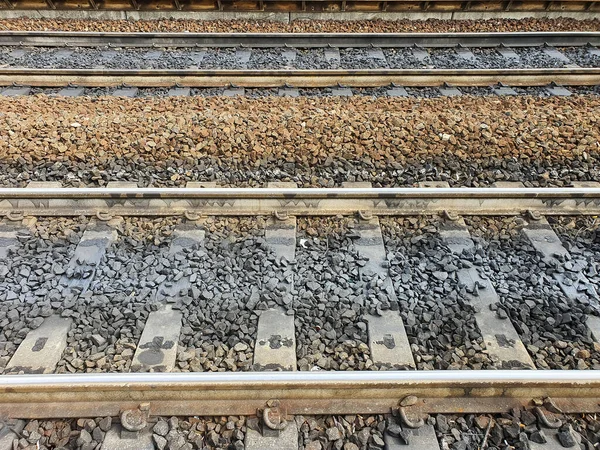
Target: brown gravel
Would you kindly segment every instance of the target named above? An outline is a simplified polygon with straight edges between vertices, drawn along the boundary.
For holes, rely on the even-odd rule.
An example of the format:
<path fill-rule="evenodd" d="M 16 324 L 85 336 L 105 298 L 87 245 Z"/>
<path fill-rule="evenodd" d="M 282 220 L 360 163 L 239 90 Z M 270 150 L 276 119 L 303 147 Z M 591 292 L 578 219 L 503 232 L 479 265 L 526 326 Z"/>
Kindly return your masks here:
<path fill-rule="evenodd" d="M 0 30 L 11 31 L 88 31 L 111 32 L 238 32 L 242 33 L 247 32 L 367 32 L 457 32 L 512 31 L 600 31 L 600 19 L 578 20 L 568 18 L 546 19 L 537 19 L 531 18 L 518 20 L 514 19 L 463 20 L 440 20 L 436 19 L 420 20 L 400 20 L 394 21 L 384 20 L 346 21 L 320 20 L 297 20 L 290 23 L 284 23 L 267 21 L 231 20 L 204 21 L 179 19 L 143 20 L 134 21 L 128 20 L 91 20 L 18 18 L 0 20 Z"/>
<path fill-rule="evenodd" d="M 257 99 L 214 97 L 124 99 L 111 97 L 91 98 L 53 98 L 37 95 L 0 99 L 0 150 L 0 163 L 50 162 L 71 160 L 95 164 L 99 167 L 109 164 L 114 158 L 143 159 L 148 163 L 163 166 L 170 157 L 184 165 L 207 156 L 243 166 L 288 161 L 306 164 L 326 164 L 329 157 L 354 159 L 361 158 L 387 165 L 394 162 L 400 164 L 420 159 L 451 156 L 470 161 L 490 157 L 542 161 L 577 158 L 592 165 L 600 149 L 600 97 L 545 98 L 529 97 L 504 98 L 478 97 L 419 99 L 351 97 L 347 99 L 331 98 L 267 98 Z"/>

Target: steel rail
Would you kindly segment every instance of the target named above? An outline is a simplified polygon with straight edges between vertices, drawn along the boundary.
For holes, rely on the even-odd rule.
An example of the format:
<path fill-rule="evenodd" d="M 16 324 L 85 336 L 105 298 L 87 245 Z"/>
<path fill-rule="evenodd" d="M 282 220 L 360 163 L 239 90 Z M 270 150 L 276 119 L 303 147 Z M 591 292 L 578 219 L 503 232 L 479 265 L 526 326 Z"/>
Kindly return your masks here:
<path fill-rule="evenodd" d="M 554 83 L 565 85 L 600 85 L 600 68 L 554 68 L 532 69 L 391 69 L 323 70 L 130 70 L 0 68 L 0 86 L 21 85 L 44 87 L 57 87 L 71 85 L 94 87 L 104 87 L 126 85 L 141 87 L 171 87 L 177 85 L 191 87 L 225 87 L 233 84 L 244 87 L 278 87 L 286 85 L 298 87 L 326 87 L 338 85 L 361 87 L 376 87 L 394 84 L 405 86 L 439 86 L 446 83 L 458 86 L 488 86 L 500 83 L 512 86 L 542 86 Z"/>
<path fill-rule="evenodd" d="M 324 48 L 329 47 L 346 48 L 369 47 L 394 48 L 418 46 L 432 48 L 449 48 L 458 46 L 484 48 L 503 46 L 517 47 L 527 47 L 548 45 L 555 46 L 573 46 L 600 45 L 600 32 L 498 32 L 476 33 L 144 33 L 37 31 L 0 31 L 0 46 L 83 47 L 127 47 L 198 48 L 246 47 L 269 48 L 281 47 L 302 48 Z"/>
<path fill-rule="evenodd" d="M 273 398 L 279 400 L 281 408 L 289 414 L 381 414 L 397 407 L 400 400 L 410 395 L 418 397 L 418 403 L 408 409 L 413 413 L 487 413 L 504 412 L 519 406 L 532 406 L 532 399 L 550 397 L 563 412 L 600 413 L 600 374 L 596 371 L 503 371 L 447 371 L 279 372 L 212 373 L 160 373 L 48 375 L 9 375 L 0 377 L 0 417 L 31 418 L 116 416 L 123 410 L 136 408 L 141 404 L 149 405 L 151 415 L 251 415 Z"/>
<path fill-rule="evenodd" d="M 15 218 L 26 216 L 77 216 L 81 215 L 130 216 L 204 215 L 262 215 L 283 214 L 302 216 L 352 214 L 358 212 L 375 215 L 413 215 L 449 212 L 465 215 L 500 215 L 521 214 L 526 212 L 553 215 L 585 214 L 590 215 L 600 215 L 600 187 L 573 187 L 569 188 L 287 188 L 33 188 L 0 188 L 0 215 Z"/>

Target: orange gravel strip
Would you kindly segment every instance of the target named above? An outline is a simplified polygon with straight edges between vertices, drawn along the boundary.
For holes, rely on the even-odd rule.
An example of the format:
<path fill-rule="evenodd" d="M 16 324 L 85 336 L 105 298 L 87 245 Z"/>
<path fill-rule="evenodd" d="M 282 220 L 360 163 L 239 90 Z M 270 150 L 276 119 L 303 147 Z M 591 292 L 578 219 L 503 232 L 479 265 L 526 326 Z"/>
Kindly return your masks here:
<path fill-rule="evenodd" d="M 482 32 L 505 31 L 600 31 L 600 19 L 580 20 L 566 18 L 548 19 L 533 19 L 445 20 L 430 19 L 426 20 L 404 20 L 392 21 L 380 20 L 360 21 L 298 20 L 291 23 L 283 23 L 266 21 L 232 20 L 202 21 L 198 20 L 170 19 L 129 21 L 131 20 L 109 20 L 39 19 L 20 18 L 0 20 L 0 30 L 9 31 L 87 31 L 110 32 L 244 32 L 376 32 L 384 33 L 399 32 Z"/>
<path fill-rule="evenodd" d="M 332 156 L 350 159 L 364 158 L 386 164 L 410 160 L 451 156 L 468 160 L 491 157 L 543 161 L 574 158 L 584 161 L 598 157 L 600 149 L 600 98 L 580 96 L 565 98 L 516 97 L 512 98 L 477 97 L 421 99 L 352 97 L 348 98 L 267 98 L 257 99 L 212 97 L 126 99 L 109 97 L 91 98 L 54 98 L 39 95 L 0 99 L 0 163 L 71 160 L 104 163 L 116 158 L 140 159 L 158 164 L 171 158 L 188 164 L 201 157 L 214 157 L 244 165 L 258 164 L 262 161 L 294 161 L 309 164 L 323 164 Z"/>

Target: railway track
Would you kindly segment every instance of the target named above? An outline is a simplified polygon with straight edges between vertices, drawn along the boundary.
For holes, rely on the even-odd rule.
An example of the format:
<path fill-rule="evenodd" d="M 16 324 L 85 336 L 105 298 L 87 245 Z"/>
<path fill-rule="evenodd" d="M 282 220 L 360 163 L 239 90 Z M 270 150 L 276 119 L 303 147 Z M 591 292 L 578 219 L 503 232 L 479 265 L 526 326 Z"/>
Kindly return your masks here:
<path fill-rule="evenodd" d="M 524 409 L 532 410 L 547 433 L 558 426 L 556 414 L 600 413 L 599 376 L 596 370 L 543 370 L 537 341 L 521 341 L 525 322 L 498 314 L 498 308 L 509 310 L 504 282 L 493 274 L 497 269 L 472 257 L 480 246 L 467 217 L 519 215 L 521 239 L 534 248 L 548 283 L 577 313 L 583 304 L 589 313 L 580 318 L 586 338 L 555 359 L 573 360 L 570 355 L 587 350 L 584 360 L 600 365 L 596 347 L 600 332 L 597 272 L 582 269 L 574 246 L 557 233 L 544 216 L 596 216 L 600 214 L 600 184 L 581 183 L 569 188 L 526 188 L 514 183 L 486 189 L 452 189 L 442 185 L 401 189 L 373 189 L 363 184 L 349 184 L 340 189 L 298 189 L 281 183 L 262 189 L 217 188 L 206 184 L 177 189 L 136 188 L 130 184 L 112 184 L 107 188 L 60 188 L 54 183 L 35 183 L 26 189 L 0 188 L 1 237 L 0 252 L 8 268 L 37 219 L 91 216 L 70 240 L 69 262 L 55 250 L 52 257 L 62 268 L 46 266 L 59 282 L 40 283 L 21 295 L 49 296 L 48 311 L 24 334 L 5 320 L 4 325 L 20 344 L 3 346 L 4 375 L 0 376 L 0 416 L 14 418 L 121 417 L 121 423 L 139 443 L 148 437 L 137 425 L 152 426 L 157 416 L 225 415 L 262 415 L 262 433 L 247 432 L 245 448 L 298 448 L 298 430 L 292 416 L 327 414 L 397 414 L 400 425 L 410 436 L 412 448 L 432 448 L 433 425 L 419 420 L 427 414 L 492 414 Z M 428 361 L 417 347 L 411 319 L 403 313 L 403 271 L 396 268 L 393 216 L 410 218 L 437 215 L 434 234 L 446 256 L 435 256 L 447 272 L 435 272 L 433 289 L 448 280 L 462 293 L 465 315 L 473 315 L 487 362 L 478 366 L 496 370 L 416 370 Z M 253 317 L 246 325 L 252 338 L 239 340 L 237 333 L 221 335 L 232 355 L 248 354 L 232 366 L 237 373 L 199 373 L 188 364 L 189 337 L 208 332 L 190 322 L 192 310 L 209 310 L 214 293 L 198 291 L 206 269 L 192 264 L 202 261 L 202 249 L 209 251 L 216 218 L 242 215 L 263 218 L 265 253 L 243 255 L 244 270 L 255 271 L 245 264 L 261 261 L 267 277 L 278 281 L 273 284 L 255 276 L 245 281 L 260 287 L 243 301 Z M 357 372 L 323 371 L 318 357 L 307 366 L 297 358 L 310 358 L 312 334 L 306 335 L 300 296 L 317 278 L 305 272 L 309 266 L 293 263 L 319 251 L 320 238 L 328 242 L 325 253 L 314 258 L 340 258 L 331 235 L 318 236 L 297 222 L 324 215 L 351 222 L 348 244 L 361 263 L 337 274 L 360 282 L 356 292 L 378 292 L 358 314 L 367 326 L 363 351 L 372 366 Z M 131 319 L 138 329 L 133 346 L 122 347 L 112 372 L 103 364 L 115 344 L 98 320 L 96 306 L 70 313 L 115 283 L 121 269 L 135 278 L 127 261 L 129 250 L 110 256 L 111 248 L 129 240 L 127 219 L 142 216 L 180 218 L 170 229 L 164 266 L 175 265 L 152 283 L 145 301 L 156 304 L 139 317 L 135 299 L 114 325 L 126 330 Z M 16 279 L 4 279 L 0 305 L 9 305 L 17 299 L 8 294 L 25 274 L 20 268 Z M 343 281 L 326 295 L 342 296 Z M 121 448 L 123 441 L 113 437 L 107 448 Z M 216 318 L 206 317 L 208 328 L 220 326 Z M 387 449 L 400 444 L 387 433 Z M 68 350 L 82 345 L 83 352 L 73 357 Z M 229 300 L 223 298 L 216 309 L 226 311 Z M 414 246 L 424 242 L 407 234 Z M 346 302 L 332 308 L 347 312 Z M 240 295 L 247 296 L 244 286 L 238 285 Z M 206 277 L 213 289 L 219 283 Z M 93 326 L 85 319 L 97 317 Z M 208 265 L 219 264 L 209 257 Z"/>
<path fill-rule="evenodd" d="M 339 188 L 298 188 L 292 183 L 270 183 L 264 188 L 217 187 L 215 183 L 193 182 L 179 188 L 137 187 L 138 183 L 110 182 L 106 188 L 63 188 L 60 183 L 34 181 L 24 188 L 0 187 L 0 420 L 0 450 L 56 445 L 85 450 L 153 449 L 362 450 L 501 448 L 510 445 L 522 449 L 592 448 L 600 442 L 595 414 L 600 413 L 600 241 L 600 183 L 573 181 L 569 187 L 529 187 L 497 180 L 513 179 L 517 158 L 508 159 L 491 175 L 472 181 L 474 169 L 453 165 L 457 184 L 496 185 L 484 188 L 450 188 L 448 182 L 421 182 L 418 187 L 373 188 L 370 183 L 345 183 Z M 28 93 L 31 87 L 64 87 L 80 96 L 86 86 L 174 87 L 281 87 L 291 91 L 316 86 L 388 86 L 400 96 L 404 86 L 499 86 L 505 96 L 512 86 L 600 85 L 600 33 L 330 34 L 154 34 L 0 32 L 0 85 L 16 84 L 3 93 Z M 48 116 L 24 132 L 7 101 L 9 139 L 0 141 L 10 155 L 13 146 L 40 144 L 47 151 L 69 152 L 93 138 L 100 158 L 113 159 L 101 149 L 119 143 L 101 134 L 116 124 L 119 134 L 139 135 L 135 144 L 163 150 L 160 138 L 182 152 L 209 139 L 195 114 L 188 139 L 174 143 L 185 123 L 159 116 L 152 134 L 129 129 L 123 114 L 111 117 L 111 126 L 94 128 L 94 113 L 82 105 L 77 117 L 60 119 L 56 133 Z M 45 160 L 24 151 L 23 158 L 6 166 L 5 187 L 33 179 L 62 179 L 70 184 L 91 185 L 128 174 L 127 158 L 146 165 L 134 155 L 103 164 L 90 153 Z M 523 152 L 526 182 L 566 184 L 559 174 L 572 169 L 574 179 L 595 179 L 593 129 L 576 139 L 563 139 L 563 127 L 579 127 L 560 113 L 549 125 L 573 152 L 572 167 L 561 160 L 538 166 L 536 158 Z M 191 168 L 162 169 L 138 182 L 149 186 L 210 177 L 220 163 L 185 157 Z M 350 174 L 349 164 L 330 163 L 332 186 L 344 179 L 378 179 L 380 168 Z M 534 149 L 553 145 L 538 131 L 548 118 L 540 116 L 531 132 L 526 129 L 513 141 Z M 487 118 L 463 126 L 493 141 Z M 264 178 L 295 179 L 281 163 Z M 401 184 L 399 163 L 383 185 Z M 457 137 L 435 131 L 432 135 L 443 144 Z M 373 134 L 360 130 L 360 138 L 377 146 Z M 31 163 L 31 173 L 12 176 L 19 167 Z M 327 180 L 311 176 L 305 185 L 325 185 Z M 449 171 L 434 162 L 436 180 Z M 250 182 L 232 173 L 232 185 Z M 250 168 L 255 156 L 238 157 Z M 87 172 L 87 160 L 103 168 Z M 417 179 L 429 179 L 426 166 Z M 450 431 L 448 419 L 461 425 Z"/>
<path fill-rule="evenodd" d="M 139 87 L 220 87 L 233 85 L 243 87 L 281 87 L 304 88 L 342 85 L 351 87 L 408 86 L 488 86 L 499 84 L 510 86 L 544 86 L 549 84 L 591 86 L 600 84 L 599 51 L 599 33 L 504 33 L 348 35 L 336 34 L 250 34 L 243 36 L 228 34 L 157 34 L 71 33 L 7 32 L 0 35 L 0 44 L 5 46 L 2 57 L 5 62 L 0 69 L 0 84 L 51 87 L 79 86 L 84 87 L 100 87 L 125 85 Z M 149 47 L 158 47 L 164 50 L 141 50 Z"/>

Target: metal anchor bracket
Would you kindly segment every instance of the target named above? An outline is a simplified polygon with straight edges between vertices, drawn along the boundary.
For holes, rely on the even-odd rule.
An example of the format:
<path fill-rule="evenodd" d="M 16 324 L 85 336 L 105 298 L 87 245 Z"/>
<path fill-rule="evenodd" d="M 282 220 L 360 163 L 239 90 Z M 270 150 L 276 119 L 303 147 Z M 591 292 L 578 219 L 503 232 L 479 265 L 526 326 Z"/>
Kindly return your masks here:
<path fill-rule="evenodd" d="M 449 220 L 455 222 L 459 220 L 460 218 L 460 216 L 454 212 L 448 210 L 444 210 L 444 217 Z"/>
<path fill-rule="evenodd" d="M 287 212 L 283 211 L 275 211 L 274 213 L 274 217 L 279 221 L 284 221 L 289 219 L 289 216 Z"/>
<path fill-rule="evenodd" d="M 121 414 L 120 418 L 122 427 L 121 436 L 122 439 L 137 439 L 139 435 L 139 432 L 146 428 L 148 424 L 148 420 L 150 409 L 150 403 L 139 404 L 141 405 L 136 409 L 124 410 Z"/>
<path fill-rule="evenodd" d="M 374 217 L 372 213 L 368 211 L 360 210 L 358 210 L 357 213 L 360 219 L 364 221 L 369 221 L 373 219 Z"/>
<path fill-rule="evenodd" d="M 555 419 L 553 420 L 549 418 L 541 407 L 537 406 L 534 409 L 534 413 L 545 427 L 553 429 L 557 429 L 561 427 L 563 423 L 560 419 Z"/>
<path fill-rule="evenodd" d="M 6 218 L 10 221 L 22 221 L 25 217 L 25 215 L 23 211 L 11 211 L 6 214 Z"/>
<path fill-rule="evenodd" d="M 418 403 L 418 399 L 415 395 L 410 395 L 400 400 L 399 405 L 398 411 L 402 427 L 408 427 L 406 428 L 416 429 L 420 428 L 425 425 L 425 422 L 421 416 L 416 419 L 410 418 L 407 415 L 407 409 L 412 406 Z"/>
<path fill-rule="evenodd" d="M 287 427 L 288 423 L 285 413 L 281 409 L 279 400 L 274 399 L 267 402 L 267 407 L 264 408 L 262 412 L 262 433 L 264 437 L 279 437 L 281 431 L 282 431 Z"/>
<path fill-rule="evenodd" d="M 197 213 L 190 210 L 186 210 L 184 213 L 184 218 L 185 216 L 186 220 L 194 222 L 200 220 L 202 217 L 202 215 Z"/>
<path fill-rule="evenodd" d="M 110 213 L 102 211 L 98 211 L 96 214 L 97 219 L 104 222 L 110 221 L 113 217 Z"/>

